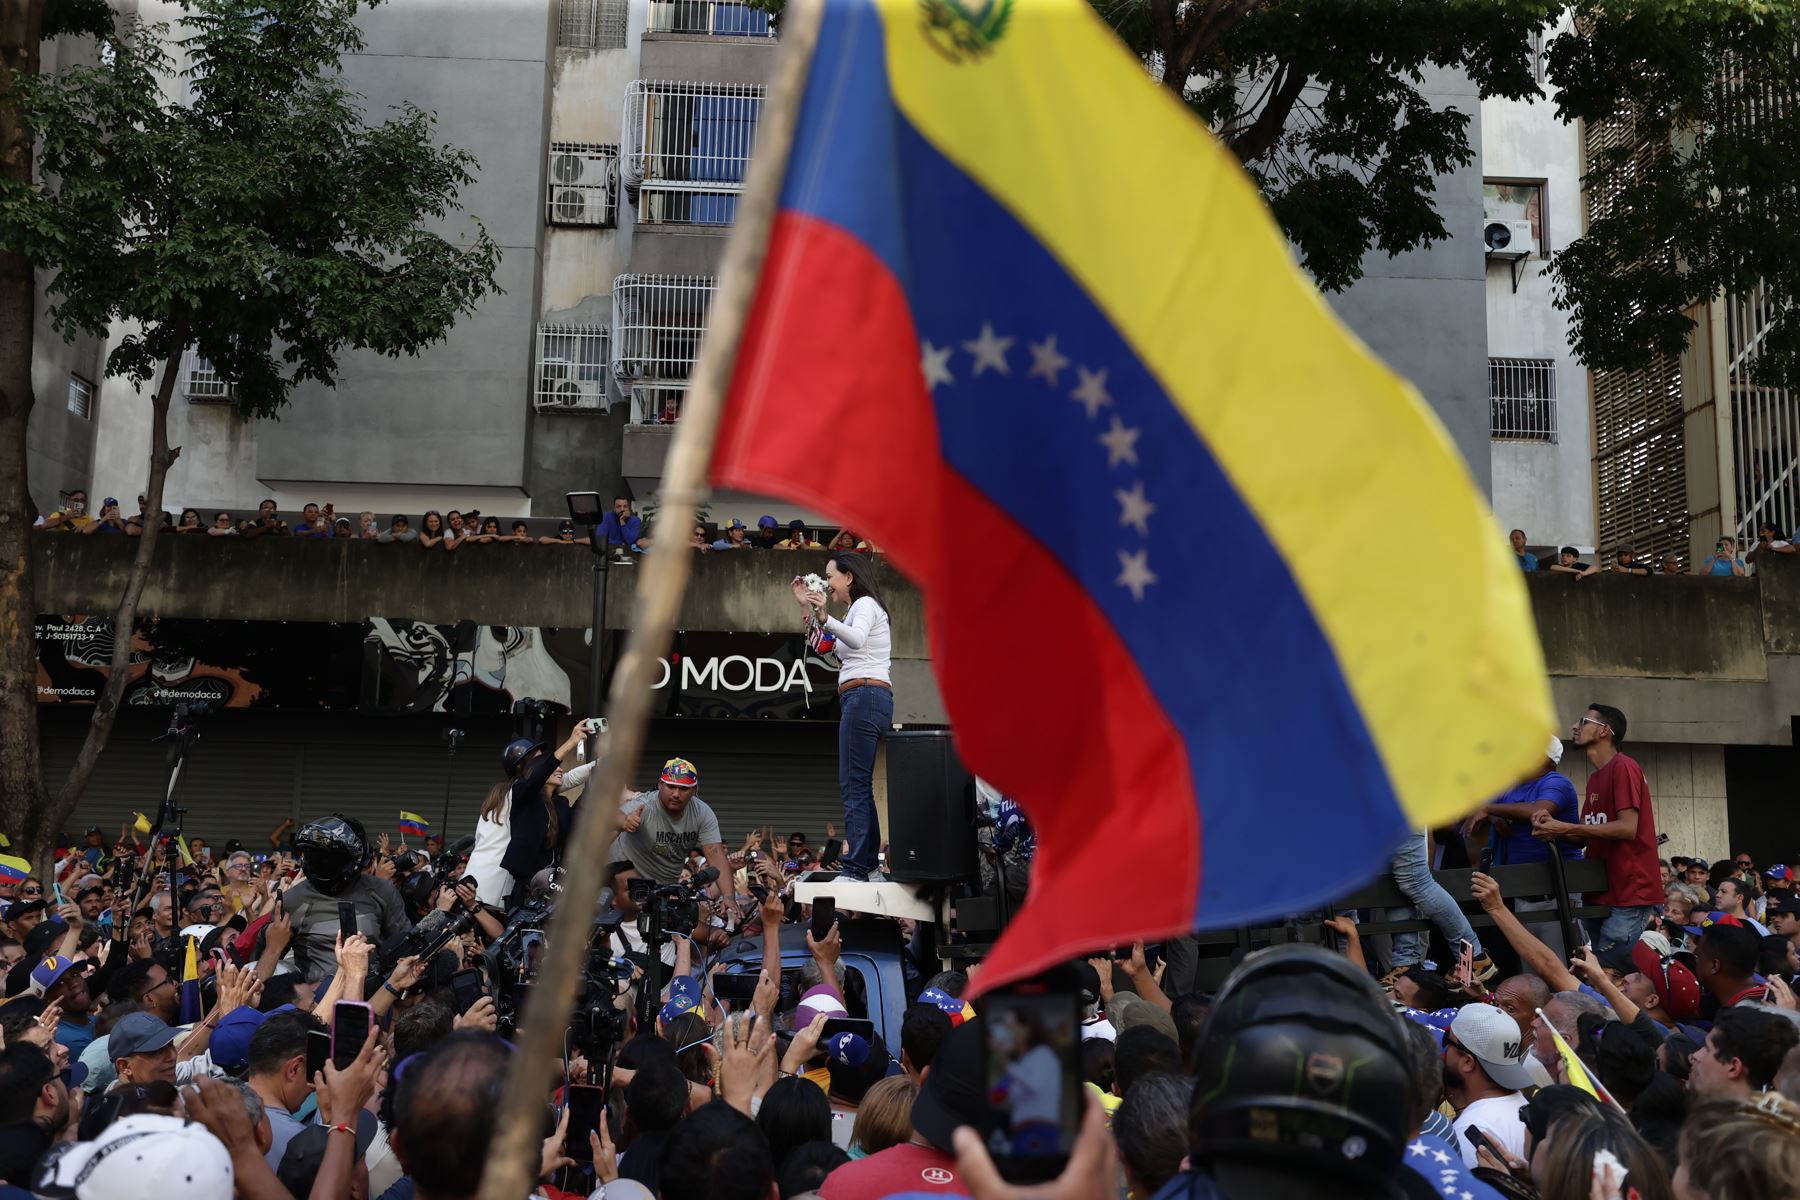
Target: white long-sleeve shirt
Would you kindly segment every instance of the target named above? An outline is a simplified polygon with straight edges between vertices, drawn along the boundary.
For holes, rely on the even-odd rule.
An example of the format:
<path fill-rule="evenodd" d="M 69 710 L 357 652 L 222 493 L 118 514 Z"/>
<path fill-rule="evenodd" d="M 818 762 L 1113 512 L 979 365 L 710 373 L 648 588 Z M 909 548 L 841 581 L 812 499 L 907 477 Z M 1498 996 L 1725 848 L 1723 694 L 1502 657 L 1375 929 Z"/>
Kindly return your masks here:
<path fill-rule="evenodd" d="M 888 614 L 868 595 L 852 601 L 845 621 L 826 616 L 825 627 L 837 641 L 840 664 L 840 683 L 856 679 L 873 679 L 891 683 L 891 632 Z"/>

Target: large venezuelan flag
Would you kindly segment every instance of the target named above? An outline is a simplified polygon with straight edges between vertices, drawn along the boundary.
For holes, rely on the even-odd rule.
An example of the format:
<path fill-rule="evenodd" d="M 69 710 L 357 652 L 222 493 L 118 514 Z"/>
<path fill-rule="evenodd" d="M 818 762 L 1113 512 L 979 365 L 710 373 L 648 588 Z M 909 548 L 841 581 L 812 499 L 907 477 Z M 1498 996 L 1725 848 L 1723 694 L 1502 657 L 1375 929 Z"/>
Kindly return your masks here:
<path fill-rule="evenodd" d="M 984 987 L 1105 944 L 1317 908 L 1374 876 L 1409 829 L 1454 817 L 1515 780 L 1552 728 L 1545 675 L 1519 573 L 1455 450 L 1418 396 L 1347 333 L 1308 284 L 1240 167 L 1078 0 L 842 0 L 827 7 L 762 279 L 737 365 L 711 474 L 718 484 L 791 497 L 834 515 L 885 550 L 925 590 L 933 661 L 966 764 L 1024 804 L 1040 832 L 1032 895 L 983 971 Z"/>

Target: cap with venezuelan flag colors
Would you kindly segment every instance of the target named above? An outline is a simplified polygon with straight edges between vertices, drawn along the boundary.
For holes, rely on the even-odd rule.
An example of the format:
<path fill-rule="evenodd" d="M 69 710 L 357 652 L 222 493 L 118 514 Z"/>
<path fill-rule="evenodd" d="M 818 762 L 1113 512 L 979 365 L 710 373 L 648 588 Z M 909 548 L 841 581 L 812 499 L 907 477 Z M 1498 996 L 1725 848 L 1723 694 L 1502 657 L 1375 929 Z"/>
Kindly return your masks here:
<path fill-rule="evenodd" d="M 693 764 L 684 758 L 677 757 L 669 759 L 664 765 L 659 778 L 661 782 L 677 786 L 693 787 L 697 785 L 697 772 Z"/>

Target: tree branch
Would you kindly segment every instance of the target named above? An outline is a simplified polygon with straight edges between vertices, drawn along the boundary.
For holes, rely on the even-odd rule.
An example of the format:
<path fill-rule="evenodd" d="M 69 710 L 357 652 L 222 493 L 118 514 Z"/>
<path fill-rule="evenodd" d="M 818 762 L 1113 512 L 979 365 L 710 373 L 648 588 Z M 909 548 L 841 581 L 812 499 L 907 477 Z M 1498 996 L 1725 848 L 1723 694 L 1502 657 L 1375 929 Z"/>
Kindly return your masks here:
<path fill-rule="evenodd" d="M 1285 62 L 1278 67 L 1284 76 L 1279 85 L 1275 88 L 1263 110 L 1247 129 L 1229 140 L 1228 145 L 1242 163 L 1252 162 L 1268 153 L 1278 142 L 1291 112 L 1309 80 L 1309 74 L 1291 63 Z"/>
<path fill-rule="evenodd" d="M 49 827 L 58 829 L 77 803 L 108 740 L 130 677 L 130 657 L 139 602 L 145 587 L 162 526 L 163 495 L 167 472 L 178 454 L 168 444 L 168 412 L 183 356 L 178 349 L 165 360 L 161 379 L 152 397 L 153 411 L 150 469 L 144 512 L 146 519 L 122 596 L 112 618 L 113 646 L 108 680 L 97 700 L 86 738 L 49 814 Z M 176 320 L 169 327 L 169 345 L 185 348 L 189 333 L 185 322 Z"/>

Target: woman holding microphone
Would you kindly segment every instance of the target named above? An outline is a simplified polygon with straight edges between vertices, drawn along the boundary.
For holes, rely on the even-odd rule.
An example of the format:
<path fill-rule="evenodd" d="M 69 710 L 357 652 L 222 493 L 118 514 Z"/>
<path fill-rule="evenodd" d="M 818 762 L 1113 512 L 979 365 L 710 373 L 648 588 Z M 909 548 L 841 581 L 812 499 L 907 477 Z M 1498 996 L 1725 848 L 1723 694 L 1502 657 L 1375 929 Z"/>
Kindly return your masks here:
<path fill-rule="evenodd" d="M 872 777 L 878 745 L 892 726 L 891 633 L 888 613 L 873 585 L 872 562 L 856 551 L 839 551 L 828 560 L 825 593 L 811 591 L 798 576 L 792 582 L 793 593 L 810 620 L 835 639 L 840 660 L 838 694 L 840 702 L 839 765 L 840 794 L 844 806 L 847 844 L 840 874 L 854 880 L 867 880 L 877 867 L 881 835 L 873 798 Z M 828 598 L 849 608 L 842 620 L 827 613 Z"/>

